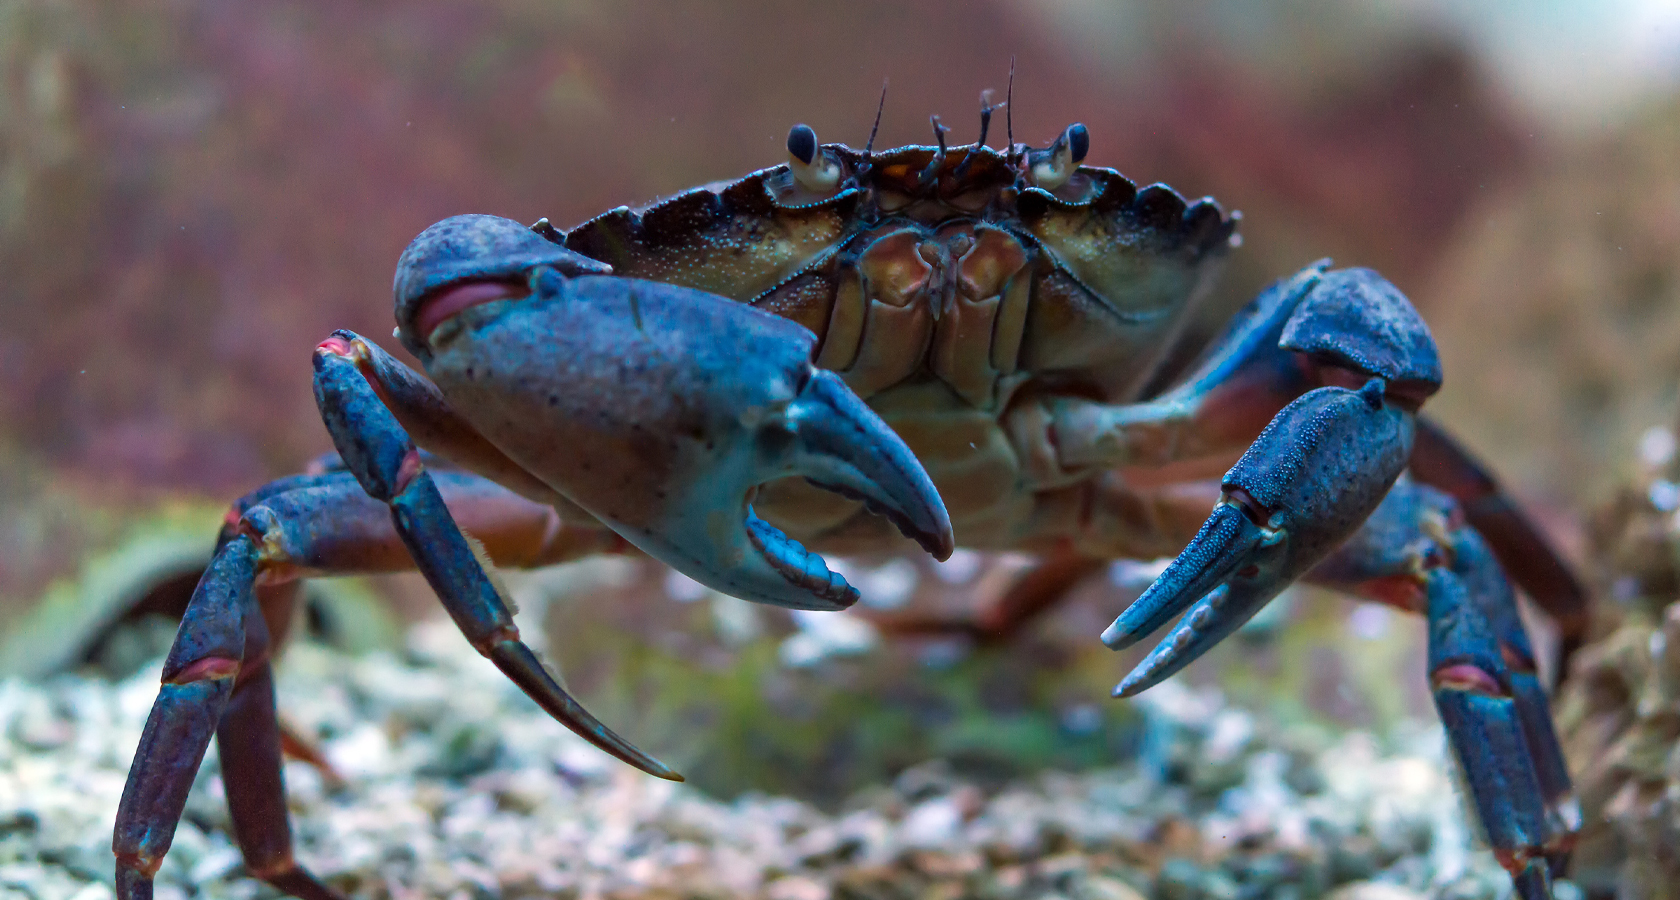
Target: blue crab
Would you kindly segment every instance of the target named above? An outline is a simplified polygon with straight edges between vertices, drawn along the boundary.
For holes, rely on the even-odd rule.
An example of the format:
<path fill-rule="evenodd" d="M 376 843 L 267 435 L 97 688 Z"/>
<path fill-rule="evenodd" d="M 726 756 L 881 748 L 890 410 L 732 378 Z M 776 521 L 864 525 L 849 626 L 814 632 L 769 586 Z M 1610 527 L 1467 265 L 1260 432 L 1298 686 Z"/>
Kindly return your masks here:
<path fill-rule="evenodd" d="M 1120 649 L 1182 618 L 1114 692 L 1130 696 L 1181 670 L 1298 578 L 1380 600 L 1427 616 L 1431 689 L 1489 841 L 1524 898 L 1549 897 L 1580 821 L 1507 569 L 1560 622 L 1565 654 L 1582 636 L 1583 593 L 1567 569 L 1481 467 L 1417 411 L 1442 380 L 1428 327 L 1398 290 L 1374 272 L 1316 263 L 1267 289 L 1240 312 L 1187 376 L 1166 384 L 1191 312 L 1235 242 L 1236 215 L 1158 184 L 1140 188 L 1114 170 L 1084 165 L 1090 135 L 1076 123 L 1045 147 L 986 145 L 987 108 L 976 144 L 917 146 L 875 152 L 819 142 L 807 126 L 791 129 L 786 163 L 635 209 L 619 208 L 567 231 L 485 215 L 454 216 L 423 231 L 397 262 L 394 336 L 424 366 L 424 377 L 357 334 L 337 331 L 314 351 L 315 395 L 339 456 L 313 472 L 268 484 L 235 504 L 185 615 L 120 803 L 114 838 L 119 898 L 146 898 L 212 733 L 218 740 L 234 831 L 251 874 L 299 898 L 337 897 L 292 859 L 269 655 L 291 615 L 286 592 L 301 576 L 419 568 L 469 641 L 554 717 L 612 755 L 660 778 L 681 778 L 604 726 L 566 694 L 522 641 L 489 565 L 533 567 L 600 553 L 642 552 L 721 592 L 782 607 L 839 610 L 859 596 L 818 553 L 920 549 L 944 559 L 957 546 L 1038 553 L 1046 566 L 974 627 L 995 630 L 1024 619 L 1096 563 L 1121 557 L 1177 557 L 1101 637 Z"/>

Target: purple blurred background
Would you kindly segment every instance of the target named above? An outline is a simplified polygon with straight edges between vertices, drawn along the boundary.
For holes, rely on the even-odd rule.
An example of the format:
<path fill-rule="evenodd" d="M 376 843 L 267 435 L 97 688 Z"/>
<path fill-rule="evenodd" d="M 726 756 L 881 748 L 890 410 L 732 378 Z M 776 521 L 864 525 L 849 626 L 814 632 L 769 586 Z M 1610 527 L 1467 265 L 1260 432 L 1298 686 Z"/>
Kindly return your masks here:
<path fill-rule="evenodd" d="M 1090 126 L 1093 162 L 1243 210 L 1245 242 L 1221 289 L 1219 309 L 1233 309 L 1266 283 L 1321 256 L 1382 269 L 1437 323 L 1450 377 L 1440 408 L 1533 499 L 1580 501 L 1590 469 L 1651 422 L 1626 426 L 1576 452 L 1531 451 L 1531 445 L 1574 446 L 1561 402 L 1614 407 L 1627 379 L 1643 379 L 1658 411 L 1680 372 L 1680 326 L 1633 323 L 1656 346 L 1621 353 L 1584 393 L 1500 376 L 1502 317 L 1522 312 L 1500 289 L 1549 269 L 1523 261 L 1524 247 L 1574 247 L 1572 230 L 1548 242 L 1483 238 L 1482 228 L 1536 217 L 1519 211 L 1566 166 L 1589 167 L 1650 121 L 1673 122 L 1680 14 L 1656 0 L 1534 5 L 1299 1 L 1158 6 L 1094 2 L 764 3 L 669 4 L 645 2 L 228 3 L 11 0 L 0 5 L 0 502 L 14 511 L 0 525 L 0 597 L 33 597 L 84 545 L 90 509 L 119 510 L 182 494 L 226 500 L 329 449 L 310 396 L 308 353 L 332 328 L 347 327 L 390 343 L 389 273 L 403 245 L 434 219 L 472 210 L 570 226 L 601 211 L 781 162 L 787 127 L 807 121 L 824 141 L 864 142 L 883 79 L 890 81 L 879 145 L 928 142 L 930 113 L 970 140 L 983 88 L 1002 92 L 1013 57 L 1016 138 L 1043 144 L 1073 120 Z M 1512 353 L 1539 353 L 1540 370 L 1567 369 L 1569 318 L 1552 315 Z M 1669 197 L 1627 229 L 1659 261 L 1680 241 L 1660 225 L 1680 201 Z M 1637 160 L 1595 172 L 1609 199 L 1653 194 L 1634 180 Z M 1590 272 L 1573 283 L 1543 285 L 1564 304 L 1613 302 Z M 1671 264 L 1633 286 L 1668 308 L 1677 288 Z"/>

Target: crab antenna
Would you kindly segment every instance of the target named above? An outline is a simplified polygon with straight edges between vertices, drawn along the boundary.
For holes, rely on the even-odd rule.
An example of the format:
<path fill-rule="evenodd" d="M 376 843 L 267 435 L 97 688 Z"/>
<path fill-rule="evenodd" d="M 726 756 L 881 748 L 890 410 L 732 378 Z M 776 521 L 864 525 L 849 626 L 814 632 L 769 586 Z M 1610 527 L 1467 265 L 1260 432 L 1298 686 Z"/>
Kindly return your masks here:
<path fill-rule="evenodd" d="M 1008 144 L 1006 156 L 1013 158 L 1015 151 L 1015 143 L 1013 139 L 1012 116 L 1012 94 L 1016 60 L 1012 54 L 1006 93 L 1006 100 L 1004 106 L 1006 114 L 1006 133 Z"/>
<path fill-rule="evenodd" d="M 995 93 L 990 88 L 982 91 L 980 96 L 981 108 L 981 119 L 979 136 L 973 148 L 967 153 L 962 161 L 952 173 L 953 179 L 960 180 L 964 177 L 975 159 L 978 150 L 986 146 L 986 142 L 992 115 L 997 107 L 990 102 Z"/>
<path fill-rule="evenodd" d="M 888 79 L 884 78 L 882 90 L 876 115 L 869 139 L 864 150 L 864 155 L 867 160 L 872 153 L 872 148 L 878 132 L 888 86 Z"/>
<path fill-rule="evenodd" d="M 938 153 L 930 159 L 927 165 L 920 174 L 919 181 L 924 187 L 933 183 L 937 180 L 939 171 L 947 154 L 946 134 L 949 129 L 942 125 L 937 115 L 932 115 L 930 119 L 938 146 Z"/>

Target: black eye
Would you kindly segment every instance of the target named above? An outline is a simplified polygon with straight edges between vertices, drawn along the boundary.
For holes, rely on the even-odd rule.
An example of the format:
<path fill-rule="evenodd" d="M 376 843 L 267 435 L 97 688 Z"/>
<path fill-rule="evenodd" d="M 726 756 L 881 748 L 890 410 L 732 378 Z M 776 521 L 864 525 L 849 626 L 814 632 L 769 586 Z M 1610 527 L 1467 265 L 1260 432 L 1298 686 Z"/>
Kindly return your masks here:
<path fill-rule="evenodd" d="M 1085 158 L 1089 149 L 1089 136 L 1087 128 L 1081 123 L 1075 123 L 1069 127 L 1067 132 L 1072 161 L 1077 164 Z"/>
<path fill-rule="evenodd" d="M 787 149 L 792 156 L 808 166 L 816 156 L 817 146 L 816 136 L 813 129 L 804 124 L 797 124 L 790 130 L 787 140 Z"/>

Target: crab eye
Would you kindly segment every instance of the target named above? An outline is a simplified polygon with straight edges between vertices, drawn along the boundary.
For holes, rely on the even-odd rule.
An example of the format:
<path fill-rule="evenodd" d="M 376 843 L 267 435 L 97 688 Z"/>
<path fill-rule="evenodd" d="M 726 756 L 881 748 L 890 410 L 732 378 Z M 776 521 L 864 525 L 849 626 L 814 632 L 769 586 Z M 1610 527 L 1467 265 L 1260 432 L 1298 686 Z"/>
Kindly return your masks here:
<path fill-rule="evenodd" d="M 1032 181 L 1040 188 L 1052 191 L 1067 183 L 1073 173 L 1074 168 L 1083 160 L 1089 149 L 1089 133 L 1082 123 L 1075 123 L 1067 128 L 1050 147 L 1029 154 Z"/>
<path fill-rule="evenodd" d="M 787 140 L 790 170 L 801 187 L 814 193 L 825 194 L 831 192 L 838 186 L 840 179 L 840 169 L 822 153 L 813 129 L 804 124 L 797 124 L 790 130 Z"/>
<path fill-rule="evenodd" d="M 804 124 L 797 124 L 791 129 L 787 139 L 787 148 L 792 158 L 807 166 L 814 160 L 817 148 L 816 136 L 813 129 Z"/>
<path fill-rule="evenodd" d="M 1081 163 L 1088 153 L 1089 147 L 1089 134 L 1087 128 L 1081 123 L 1075 123 L 1067 129 L 1066 134 L 1071 155 L 1071 159 L 1074 164 Z"/>

